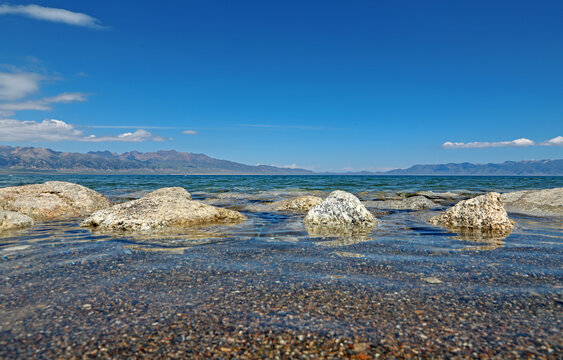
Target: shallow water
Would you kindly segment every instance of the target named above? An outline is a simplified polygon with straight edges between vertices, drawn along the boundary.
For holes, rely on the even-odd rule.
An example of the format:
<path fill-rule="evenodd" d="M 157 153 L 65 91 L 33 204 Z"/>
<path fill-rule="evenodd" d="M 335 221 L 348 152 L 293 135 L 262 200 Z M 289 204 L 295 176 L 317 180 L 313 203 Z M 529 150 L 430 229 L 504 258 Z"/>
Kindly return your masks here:
<path fill-rule="evenodd" d="M 40 223 L 30 229 L 4 234 L 0 242 L 0 356 L 6 358 L 43 358 L 80 356 L 103 357 L 255 357 L 274 356 L 295 358 L 368 356 L 490 357 L 525 356 L 556 358 L 562 353 L 563 255 L 563 224 L 561 219 L 525 217 L 511 214 L 517 225 L 507 238 L 490 240 L 463 237 L 430 225 L 423 219 L 459 200 L 485 192 L 557 187 L 563 187 L 562 177 L 473 177 L 251 176 L 13 176 L 0 178 L 0 187 L 55 180 L 76 182 L 97 190 L 116 202 L 132 199 L 163 186 L 183 186 L 198 200 L 243 211 L 248 219 L 243 224 L 194 228 L 179 234 L 155 237 L 119 236 L 91 232 L 78 226 L 80 219 Z M 372 209 L 380 223 L 370 233 L 338 236 L 313 236 L 302 224 L 303 215 L 270 211 L 268 203 L 300 194 L 325 195 L 336 188 L 351 191 L 366 201 L 400 197 L 420 191 L 455 192 L 457 197 L 441 201 L 441 207 L 430 211 L 385 211 Z"/>

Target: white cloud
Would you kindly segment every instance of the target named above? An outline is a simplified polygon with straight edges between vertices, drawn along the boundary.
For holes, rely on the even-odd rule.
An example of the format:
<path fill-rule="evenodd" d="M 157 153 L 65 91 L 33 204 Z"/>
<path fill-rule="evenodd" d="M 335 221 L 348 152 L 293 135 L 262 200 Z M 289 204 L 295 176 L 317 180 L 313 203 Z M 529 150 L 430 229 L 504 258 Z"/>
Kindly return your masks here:
<path fill-rule="evenodd" d="M 536 145 L 534 141 L 524 138 L 514 140 L 510 141 L 492 142 L 471 142 L 467 143 L 459 142 L 446 142 L 441 146 L 446 149 L 469 148 L 479 148 L 502 147 L 526 147 Z"/>
<path fill-rule="evenodd" d="M 186 130 L 182 131 L 182 134 L 191 135 L 197 135 L 198 133 L 197 131 L 191 130 Z"/>
<path fill-rule="evenodd" d="M 67 24 L 70 25 L 79 26 L 97 29 L 103 29 L 104 27 L 99 20 L 86 14 L 71 11 L 63 9 L 45 7 L 37 5 L 14 5 L 4 4 L 0 6 L 0 15 L 20 15 L 35 19 Z"/>
<path fill-rule="evenodd" d="M 39 89 L 39 82 L 45 78 L 43 76 L 35 73 L 10 73 L 0 72 L 0 100 L 9 101 L 18 100 L 38 91 Z"/>
<path fill-rule="evenodd" d="M 77 92 L 72 93 L 63 93 L 53 97 L 49 97 L 41 99 L 14 103 L 0 103 L 0 111 L 6 116 L 14 115 L 12 113 L 16 111 L 29 110 L 50 110 L 51 108 L 49 105 L 53 103 L 61 103 L 82 102 L 87 101 L 88 94 Z"/>
<path fill-rule="evenodd" d="M 557 137 L 541 142 L 535 142 L 529 139 L 525 138 L 516 139 L 511 141 L 491 142 L 471 142 L 467 143 L 459 142 L 446 142 L 442 144 L 442 147 L 447 149 L 470 148 L 480 148 L 503 147 L 518 147 L 541 146 L 563 146 L 563 136 L 557 136 Z"/>
<path fill-rule="evenodd" d="M 540 145 L 549 146 L 563 146 L 563 136 L 558 136 L 556 137 L 546 141 Z"/>
<path fill-rule="evenodd" d="M 77 129 L 74 125 L 55 119 L 46 119 L 40 122 L 30 121 L 23 121 L 12 119 L 0 119 L 0 141 L 11 142 L 46 142 L 69 141 L 92 142 L 107 142 L 112 141 L 125 142 L 163 141 L 167 140 L 159 136 L 156 136 L 147 131 L 142 129 L 113 136 L 107 136 L 85 135 L 82 131 Z"/>

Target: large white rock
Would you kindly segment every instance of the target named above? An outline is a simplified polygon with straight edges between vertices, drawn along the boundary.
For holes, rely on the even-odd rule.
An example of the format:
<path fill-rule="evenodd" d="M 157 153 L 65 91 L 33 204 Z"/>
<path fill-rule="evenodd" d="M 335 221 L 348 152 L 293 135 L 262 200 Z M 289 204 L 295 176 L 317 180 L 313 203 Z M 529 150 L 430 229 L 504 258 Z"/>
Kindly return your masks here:
<path fill-rule="evenodd" d="M 20 229 L 30 227 L 34 225 L 34 222 L 32 218 L 26 215 L 17 212 L 9 211 L 0 211 L 0 231 Z"/>
<path fill-rule="evenodd" d="M 552 188 L 554 189 L 535 190 L 519 191 L 507 193 L 501 195 L 502 200 L 507 210 L 511 212 L 527 215 L 536 216 L 550 216 L 563 217 L 563 188 Z"/>
<path fill-rule="evenodd" d="M 113 206 L 107 209 L 96 212 L 82 222 L 80 226 L 95 228 L 102 230 L 130 232 L 148 232 L 156 230 L 173 230 L 201 224 L 226 223 L 239 222 L 245 219 L 244 215 L 235 211 L 216 207 L 191 200 L 191 196 L 185 189 L 177 187 L 175 188 L 163 188 L 150 193 L 142 198 Z"/>
<path fill-rule="evenodd" d="M 110 206 L 110 202 L 102 195 L 95 191 L 80 185 L 72 183 L 59 181 L 50 181 L 45 183 L 3 188 L 0 189 L 0 209 L 22 213 L 27 215 L 37 220 L 52 219 L 60 219 L 86 216 L 98 210 L 106 208 Z"/>
<path fill-rule="evenodd" d="M 439 215 L 430 219 L 431 224 L 457 229 L 464 231 L 475 231 L 499 233 L 510 232 L 513 227 L 514 222 L 509 219 L 500 197 L 500 194 L 492 192 L 466 200 L 461 201 L 454 206 L 448 209 Z"/>
<path fill-rule="evenodd" d="M 307 195 L 303 196 L 300 196 L 289 199 L 278 201 L 272 204 L 275 210 L 280 211 L 285 211 L 306 212 L 318 205 L 323 201 L 320 197 Z"/>
<path fill-rule="evenodd" d="M 335 226 L 347 226 L 372 227 L 376 225 L 377 221 L 375 217 L 368 211 L 356 196 L 344 191 L 337 190 L 332 193 L 318 205 L 309 210 L 304 220 L 306 225 L 319 225 L 332 227 Z"/>

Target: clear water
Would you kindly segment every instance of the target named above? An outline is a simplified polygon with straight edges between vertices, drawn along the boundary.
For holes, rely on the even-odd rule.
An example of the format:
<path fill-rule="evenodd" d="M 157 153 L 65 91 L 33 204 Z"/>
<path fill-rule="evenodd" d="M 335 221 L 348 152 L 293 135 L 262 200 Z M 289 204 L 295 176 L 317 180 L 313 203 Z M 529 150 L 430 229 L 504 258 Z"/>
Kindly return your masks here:
<path fill-rule="evenodd" d="M 0 243 L 0 334 L 7 329 L 24 339 L 27 332 L 40 333 L 54 325 L 34 303 L 84 302 L 84 296 L 104 288 L 119 289 L 120 302 L 138 296 L 140 279 L 147 281 L 158 272 L 162 283 L 147 299 L 166 308 L 175 306 L 177 300 L 170 295 L 176 288 L 174 282 L 183 277 L 206 273 L 223 274 L 220 288 L 211 283 L 203 287 L 182 290 L 192 303 L 204 302 L 222 291 L 228 292 L 245 284 L 250 287 L 266 282 L 273 292 L 282 284 L 305 287 L 317 282 L 328 284 L 335 280 L 349 287 L 369 286 L 378 294 L 383 289 L 388 293 L 412 292 L 411 297 L 421 296 L 422 289 L 469 298 L 478 294 L 501 296 L 526 296 L 536 294 L 560 297 L 563 284 L 563 221 L 555 218 L 536 218 L 509 214 L 517 222 L 514 231 L 505 238 L 492 240 L 464 237 L 430 225 L 425 219 L 461 199 L 485 192 L 563 187 L 563 177 L 490 177 L 338 176 L 62 176 L 5 176 L 0 179 L 0 187 L 60 180 L 78 183 L 100 192 L 116 203 L 130 200 L 161 187 L 178 186 L 186 188 L 194 198 L 214 205 L 237 209 L 249 218 L 242 224 L 189 229 L 179 234 L 156 237 L 127 236 L 95 233 L 78 226 L 80 219 L 39 223 L 31 229 L 3 234 Z M 380 222 L 371 233 L 336 236 L 318 236 L 308 233 L 303 223 L 303 214 L 282 213 L 268 210 L 267 203 L 301 194 L 325 195 L 336 189 L 350 191 L 365 201 L 395 198 L 420 191 L 455 192 L 459 197 L 441 203 L 441 208 L 425 211 L 400 211 L 371 209 Z M 316 319 L 315 326 L 303 325 L 309 332 L 329 329 L 348 335 L 352 325 L 341 318 L 337 326 L 333 319 L 324 321 Z M 545 320 L 532 318 L 529 331 L 540 331 Z M 299 326 L 288 319 L 275 324 L 282 328 Z M 424 278 L 437 277 L 442 283 L 430 285 Z M 260 327 L 273 326 L 266 316 Z M 36 321 L 31 325 L 21 321 L 31 316 Z"/>

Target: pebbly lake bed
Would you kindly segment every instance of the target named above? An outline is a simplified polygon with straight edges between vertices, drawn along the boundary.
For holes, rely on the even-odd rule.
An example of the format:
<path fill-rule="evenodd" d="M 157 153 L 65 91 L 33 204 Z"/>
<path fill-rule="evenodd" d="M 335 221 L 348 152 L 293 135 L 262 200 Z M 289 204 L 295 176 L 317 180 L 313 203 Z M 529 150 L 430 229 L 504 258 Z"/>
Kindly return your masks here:
<path fill-rule="evenodd" d="M 490 191 L 506 192 L 519 190 L 563 187 L 563 177 L 426 177 L 404 176 L 171 176 L 17 175 L 0 177 L 0 188 L 59 179 L 80 184 L 105 194 L 114 204 L 134 199 L 164 186 L 179 186 L 187 189 L 195 200 L 240 211 L 248 218 L 241 224 L 189 228 L 184 232 L 156 237 L 130 236 L 93 232 L 79 226 L 81 219 L 40 222 L 30 229 L 0 234 L 0 358 L 370 358 L 560 358 L 563 353 L 563 219 L 509 214 L 517 224 L 508 237 L 492 239 L 462 236 L 428 224 L 427 218 L 461 200 Z M 366 233 L 324 237 L 309 233 L 303 224 L 303 214 L 270 210 L 268 203 L 305 194 L 324 196 L 336 188 L 356 194 L 379 220 L 378 227 Z M 437 202 L 438 208 L 418 211 L 369 207 L 370 202 L 403 198 L 423 191 Z"/>

